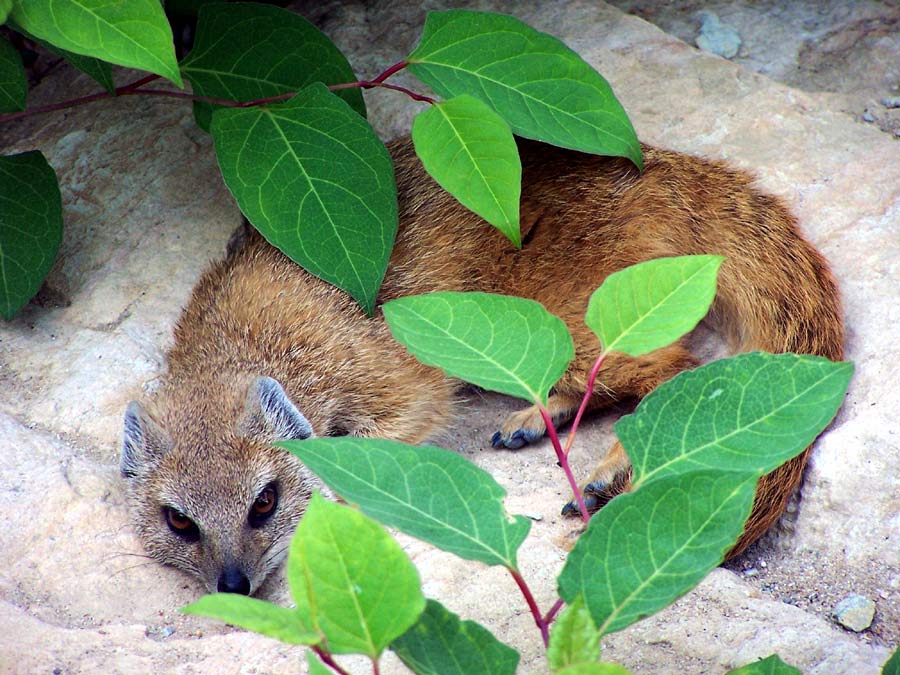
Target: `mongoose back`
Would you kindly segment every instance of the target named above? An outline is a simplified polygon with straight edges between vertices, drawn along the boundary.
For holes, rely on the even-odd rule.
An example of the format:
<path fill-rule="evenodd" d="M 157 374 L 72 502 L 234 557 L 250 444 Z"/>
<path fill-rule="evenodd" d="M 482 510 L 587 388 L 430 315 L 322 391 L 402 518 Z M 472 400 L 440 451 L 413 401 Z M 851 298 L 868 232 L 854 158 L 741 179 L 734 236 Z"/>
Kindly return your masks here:
<path fill-rule="evenodd" d="M 304 271 L 251 231 L 201 277 L 177 325 L 164 384 L 145 408 L 133 401 L 126 411 L 121 470 L 127 481 L 136 529 L 151 557 L 197 575 L 210 590 L 253 593 L 282 558 L 312 489 L 323 487 L 292 455 L 269 445 L 278 439 L 351 434 L 419 443 L 446 425 L 459 383 L 415 360 L 391 335 L 379 312 L 369 319 L 349 296 Z M 736 350 L 792 351 L 842 359 L 843 331 L 837 286 L 824 259 L 801 235 L 792 216 L 778 200 L 754 189 L 751 177 L 718 163 L 644 146 L 645 169 L 640 175 L 627 160 L 582 154 L 527 141 L 519 141 L 523 165 L 521 251 L 441 189 L 424 172 L 407 139 L 391 144 L 400 204 L 400 228 L 378 301 L 433 291 L 486 291 L 533 298 L 565 321 L 574 338 L 576 357 L 550 397 L 551 414 L 562 422 L 573 416 L 600 344 L 582 322 L 589 296 L 612 271 L 657 257 L 693 254 L 724 254 L 712 316 Z M 622 399 L 640 397 L 696 362 L 683 341 L 639 358 L 612 354 L 605 363 L 591 405 L 596 410 Z M 731 555 L 739 554 L 777 519 L 802 475 L 806 452 L 761 480 L 751 518 Z M 618 443 L 604 456 L 586 490 L 594 506 L 628 486 L 630 466 Z M 517 447 L 542 435 L 546 429 L 534 408 L 513 415 L 493 437 L 494 446 Z"/>

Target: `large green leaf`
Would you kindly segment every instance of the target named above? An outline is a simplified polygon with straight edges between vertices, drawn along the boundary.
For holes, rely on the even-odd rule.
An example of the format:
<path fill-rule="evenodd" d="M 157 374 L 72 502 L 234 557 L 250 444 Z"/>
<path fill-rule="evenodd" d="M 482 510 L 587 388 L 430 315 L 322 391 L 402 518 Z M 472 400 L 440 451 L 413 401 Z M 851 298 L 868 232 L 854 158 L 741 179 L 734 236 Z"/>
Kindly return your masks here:
<path fill-rule="evenodd" d="M 12 0 L 0 0 L 0 24 L 5 23 L 10 12 L 12 8 Z"/>
<path fill-rule="evenodd" d="M 900 675 L 900 648 L 897 648 L 882 668 L 881 675 Z"/>
<path fill-rule="evenodd" d="M 190 81 L 195 94 L 243 102 L 261 99 L 301 90 L 313 82 L 322 82 L 328 85 L 355 81 L 356 77 L 345 57 L 325 35 L 300 15 L 278 7 L 254 3 L 225 3 L 202 6 L 200 10 L 195 41 L 192 51 L 181 63 L 182 74 Z M 360 114 L 365 116 L 365 106 L 360 89 L 353 88 L 336 92 Z M 195 107 L 198 124 L 208 129 L 213 106 L 199 102 Z"/>
<path fill-rule="evenodd" d="M 494 109 L 518 135 L 586 152 L 626 157 L 641 167 L 640 146 L 630 121 L 604 78 L 557 38 L 535 30 L 514 17 L 466 10 L 450 10 L 428 14 L 420 43 L 408 58 L 410 70 L 445 98 L 466 94 L 479 98 Z"/>
<path fill-rule="evenodd" d="M 663 476 L 706 468 L 723 467 L 733 471 L 748 471 L 760 475 L 771 471 L 807 447 L 832 419 L 842 402 L 853 368 L 851 363 L 836 363 L 820 357 L 755 352 L 713 362 L 692 371 L 682 373 L 659 387 L 642 401 L 635 413 L 619 420 L 615 429 L 634 466 L 633 483 L 635 487 Z"/>
<path fill-rule="evenodd" d="M 17 50 L 6 39 L 0 38 L 0 112 L 10 112 L 24 110 L 26 106 L 27 82 L 22 62 Z"/>
<path fill-rule="evenodd" d="M 560 595 L 569 603 L 582 593 L 587 606 L 601 633 L 617 631 L 661 609 L 689 590 L 720 562 L 740 534 L 753 502 L 757 475 L 717 470 L 705 470 L 660 478 L 631 493 L 620 495 L 593 516 L 587 529 L 569 555 L 558 580 Z"/>
<path fill-rule="evenodd" d="M 359 653 L 376 659 L 388 644 L 413 625 L 425 607 L 417 570 L 397 543 L 382 526 L 352 508 L 327 501 L 318 494 L 314 494 L 291 542 L 287 571 L 291 591 L 304 625 L 313 626 L 327 639 L 329 651 L 336 654 Z"/>
<path fill-rule="evenodd" d="M 113 2 L 106 0 L 14 0 L 11 16 L 16 23 L 31 34 L 64 50 L 96 58 L 116 64 L 157 73 L 182 87 L 182 83 L 175 55 L 172 33 L 159 0 L 133 0 Z"/>
<path fill-rule="evenodd" d="M 348 291 L 371 315 L 397 229 L 397 198 L 391 158 L 367 122 L 321 83 L 315 83 L 285 103 L 251 108 L 223 108 L 214 112 L 212 130 L 218 161 L 226 183 L 251 223 L 275 246 L 316 276 Z"/>
<path fill-rule="evenodd" d="M 483 293 L 442 292 L 401 298 L 384 304 L 383 310 L 394 337 L 403 344 L 423 363 L 441 368 L 449 375 L 491 390 L 532 401 L 546 403 L 549 390 L 563 374 L 574 355 L 573 343 L 564 323 L 535 301 L 514 297 Z"/>
<path fill-rule="evenodd" d="M 605 352 L 615 351 L 638 356 L 670 344 L 695 327 L 706 314 L 715 296 L 717 272 L 724 258 L 720 256 L 705 255 L 655 259 L 634 265 L 609 276 L 590 298 L 584 323 L 598 336 Z"/>
<path fill-rule="evenodd" d="M 192 604 L 181 609 L 183 613 L 211 617 L 279 640 L 288 644 L 311 645 L 321 642 L 321 636 L 303 624 L 300 614 L 295 610 L 288 609 L 262 600 L 232 593 L 219 593 L 204 596 Z"/>
<path fill-rule="evenodd" d="M 429 107 L 415 118 L 412 129 L 412 137 L 416 152 L 429 174 L 464 205 L 496 227 L 513 242 L 516 247 L 521 247 L 519 220 L 519 201 L 521 189 L 521 165 L 516 144 L 509 126 L 491 108 L 472 96 L 462 95 Z"/>
<path fill-rule="evenodd" d="M 506 492 L 489 474 L 454 452 L 429 446 L 410 446 L 394 441 L 367 438 L 337 437 L 285 442 L 278 444 L 288 449 L 344 499 L 359 506 L 365 513 L 383 523 L 467 559 L 515 568 L 517 550 L 529 531 L 529 520 L 521 515 L 509 520 L 501 503 Z"/>
<path fill-rule="evenodd" d="M 783 662 L 777 655 L 773 654 L 766 658 L 739 668 L 728 671 L 727 675 L 802 675 L 800 670 Z"/>
<path fill-rule="evenodd" d="M 583 597 L 579 595 L 560 615 L 553 624 L 547 651 L 547 658 L 551 669 L 555 671 L 564 667 L 581 663 L 594 663 L 599 661 L 601 651 L 600 642 L 600 635 L 591 615 L 585 604 Z"/>
<path fill-rule="evenodd" d="M 415 625 L 391 644 L 391 650 L 417 675 L 514 675 L 520 657 L 516 651 L 498 640 L 486 629 L 474 621 L 461 621 L 457 615 L 449 611 L 436 601 L 428 599 L 426 608 Z"/>
<path fill-rule="evenodd" d="M 53 264 L 62 239 L 62 204 L 57 178 L 52 168 L 38 150 L 0 158 L 0 314 L 10 320 L 37 292 Z"/>
<path fill-rule="evenodd" d="M 103 86 L 106 91 L 112 95 L 115 91 L 115 85 L 112 73 L 112 67 L 110 63 L 92 57 L 86 56 L 65 50 L 35 36 L 11 21 L 10 27 L 36 42 L 49 51 L 63 58 L 76 68 L 89 76 Z"/>

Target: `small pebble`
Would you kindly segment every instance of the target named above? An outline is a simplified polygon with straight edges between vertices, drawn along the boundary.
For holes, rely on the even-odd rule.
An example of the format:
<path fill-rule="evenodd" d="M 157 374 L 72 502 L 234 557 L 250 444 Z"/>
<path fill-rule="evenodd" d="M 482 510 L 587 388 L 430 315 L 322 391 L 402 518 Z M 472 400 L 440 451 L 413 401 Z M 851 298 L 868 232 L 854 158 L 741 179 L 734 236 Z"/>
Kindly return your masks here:
<path fill-rule="evenodd" d="M 892 109 L 896 108 L 900 108 L 900 97 L 887 97 L 882 99 L 882 103 L 886 108 L 890 108 Z"/>
<path fill-rule="evenodd" d="M 534 521 L 542 521 L 543 517 L 542 514 L 538 513 L 526 513 L 525 516 L 530 519 Z"/>
<path fill-rule="evenodd" d="M 737 55 L 741 45 L 741 38 L 736 29 L 729 25 L 722 24 L 718 16 L 712 12 L 704 11 L 698 15 L 702 22 L 700 32 L 695 41 L 698 47 L 703 50 L 729 59 Z"/>
<path fill-rule="evenodd" d="M 750 577 L 757 576 L 759 573 L 758 569 L 754 568 L 749 568 L 744 570 L 742 574 L 743 574 L 744 577 Z"/>
<path fill-rule="evenodd" d="M 869 109 L 866 109 L 862 115 L 862 120 L 866 122 L 870 123 L 875 121 L 875 117 Z"/>
<path fill-rule="evenodd" d="M 870 627 L 874 617 L 875 609 L 875 603 L 864 596 L 856 594 L 851 594 L 839 602 L 832 611 L 833 618 L 842 626 L 856 632 L 860 632 Z"/>
<path fill-rule="evenodd" d="M 170 626 L 165 626 L 161 629 L 160 634 L 162 638 L 166 638 L 170 636 L 175 633 L 175 629 Z"/>

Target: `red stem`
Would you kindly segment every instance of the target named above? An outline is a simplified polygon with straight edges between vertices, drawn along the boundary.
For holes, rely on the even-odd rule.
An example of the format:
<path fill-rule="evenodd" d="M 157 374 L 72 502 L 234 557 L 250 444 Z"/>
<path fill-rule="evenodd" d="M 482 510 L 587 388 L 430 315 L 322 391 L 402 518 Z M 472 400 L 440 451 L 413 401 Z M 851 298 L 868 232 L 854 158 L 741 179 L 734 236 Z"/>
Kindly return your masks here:
<path fill-rule="evenodd" d="M 590 517 L 584 502 L 583 496 L 580 490 L 569 465 L 567 454 L 563 450 L 559 440 L 558 435 L 549 413 L 542 405 L 539 405 L 539 410 L 547 429 L 547 433 L 552 443 L 557 456 L 558 461 L 568 480 L 583 519 L 585 524 L 589 523 Z"/>
<path fill-rule="evenodd" d="M 549 645 L 549 623 L 543 618 L 535 600 L 526 582 L 519 572 L 513 568 L 507 568 L 521 591 L 528 605 L 534 620 L 541 633 L 545 648 Z"/>
<path fill-rule="evenodd" d="M 179 91 L 160 89 L 143 89 L 142 86 L 161 77 L 153 74 L 117 88 L 112 95 L 107 92 L 101 92 L 57 103 L 16 112 L 0 115 L 0 123 L 12 121 L 23 117 L 70 108 L 117 96 L 138 95 L 151 95 L 202 102 L 224 106 L 242 108 L 262 105 L 267 103 L 284 101 L 294 96 L 296 91 L 246 102 L 237 102 L 232 100 L 198 95 Z M 394 90 L 405 94 L 414 100 L 432 104 L 437 103 L 435 99 L 412 91 L 404 87 L 386 83 L 385 80 L 406 67 L 408 63 L 404 61 L 391 66 L 372 80 L 365 80 L 328 86 L 331 91 L 353 88 L 368 89 L 378 87 Z"/>
<path fill-rule="evenodd" d="M 351 675 L 346 671 L 340 665 L 335 662 L 330 653 L 326 651 L 319 646 L 313 645 L 311 647 L 323 663 L 330 667 L 333 670 L 340 675 Z"/>
<path fill-rule="evenodd" d="M 556 615 L 565 603 L 561 597 L 556 602 L 547 613 L 544 617 L 543 620 L 548 626 L 552 623 Z"/>
<path fill-rule="evenodd" d="M 588 405 L 594 390 L 595 382 L 600 369 L 606 356 L 603 352 L 598 358 L 591 370 L 589 376 L 587 383 L 586 391 L 569 431 L 565 447 L 563 453 L 567 456 L 572 446 L 579 423 Z"/>

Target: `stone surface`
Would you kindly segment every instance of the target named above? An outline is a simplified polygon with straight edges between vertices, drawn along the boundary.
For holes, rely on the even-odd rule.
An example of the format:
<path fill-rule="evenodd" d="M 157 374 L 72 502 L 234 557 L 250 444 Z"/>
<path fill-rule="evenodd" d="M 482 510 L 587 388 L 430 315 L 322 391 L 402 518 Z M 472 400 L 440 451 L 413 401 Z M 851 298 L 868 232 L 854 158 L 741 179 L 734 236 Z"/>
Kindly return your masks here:
<path fill-rule="evenodd" d="M 699 12 L 699 17 L 702 21 L 700 32 L 695 41 L 697 46 L 703 50 L 728 59 L 735 57 L 740 50 L 741 40 L 738 31 L 730 25 L 723 24 L 715 13 L 707 11 Z"/>
<path fill-rule="evenodd" d="M 117 465 L 121 418 L 126 402 L 155 387 L 175 319 L 205 261 L 220 254 L 239 216 L 217 172 L 209 139 L 193 125 L 187 105 L 167 100 L 125 98 L 0 128 L 3 153 L 40 148 L 60 175 L 66 230 L 62 251 L 42 297 L 0 330 L 0 516 L 9 526 L 0 531 L 0 672 L 293 673 L 303 669 L 300 650 L 176 611 L 202 593 L 197 582 L 144 558 L 128 523 Z M 900 480 L 896 467 L 900 394 L 894 371 L 900 356 L 895 327 L 900 323 L 900 145 L 847 112 L 844 98 L 789 89 L 743 67 L 706 54 L 603 3 L 482 2 L 453 5 L 507 11 L 563 39 L 608 77 L 644 141 L 732 162 L 757 174 L 762 187 L 787 199 L 808 235 L 831 261 L 844 293 L 849 355 L 857 368 L 846 404 L 815 450 L 802 494 L 785 526 L 749 551 L 732 569 L 757 569 L 756 576 L 719 570 L 666 611 L 604 639 L 606 657 L 641 673 L 719 673 L 775 652 L 807 673 L 876 673 L 900 638 Z M 440 440 L 488 469 L 509 492 L 508 510 L 539 516 L 521 553 L 522 570 L 542 607 L 550 606 L 572 524 L 558 516 L 566 489 L 546 443 L 515 453 L 492 451 L 486 441 L 516 402 L 471 391 L 457 423 Z M 460 560 L 407 538 L 400 540 L 421 571 L 426 592 L 523 651 L 520 673 L 545 671 L 537 634 L 508 574 Z M 425 12 L 419 3 L 332 1 L 300 6 L 336 40 L 360 75 L 373 76 L 408 53 L 419 35 Z M 371 120 L 385 138 L 406 132 L 420 107 L 391 92 L 367 92 Z M 852 590 L 879 600 L 872 628 L 859 637 L 833 625 L 827 615 Z M 87 79 L 63 69 L 31 92 L 32 105 L 68 98 L 95 89 Z M 586 475 L 593 449 L 611 442 L 613 415 L 593 422 L 573 449 L 573 464 Z M 284 584 L 275 578 L 262 591 L 271 600 L 287 602 Z M 394 659 L 381 672 L 402 672 Z M 726 22 L 739 26 L 728 13 L 714 8 Z M 351 661 L 351 670 L 366 672 L 365 664 Z"/>

